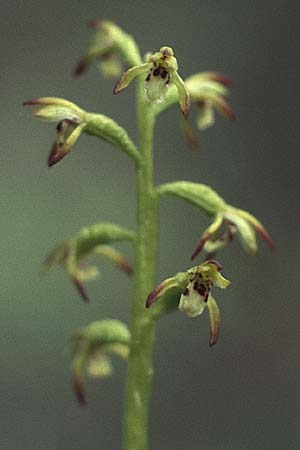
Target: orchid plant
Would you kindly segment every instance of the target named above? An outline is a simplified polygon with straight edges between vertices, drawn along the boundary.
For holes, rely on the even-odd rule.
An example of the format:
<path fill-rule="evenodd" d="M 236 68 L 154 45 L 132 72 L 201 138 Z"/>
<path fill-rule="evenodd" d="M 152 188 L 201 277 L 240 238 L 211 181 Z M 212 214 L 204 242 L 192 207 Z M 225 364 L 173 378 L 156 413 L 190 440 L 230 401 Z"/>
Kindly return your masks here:
<path fill-rule="evenodd" d="M 107 116 L 88 112 L 69 101 L 61 98 L 44 97 L 26 101 L 25 105 L 32 106 L 34 118 L 57 123 L 55 139 L 48 157 L 48 166 L 53 166 L 69 155 L 82 133 L 107 141 L 127 154 L 135 166 L 137 190 L 137 230 L 130 230 L 120 225 L 104 222 L 89 226 L 57 245 L 47 258 L 45 266 L 48 271 L 58 264 L 65 270 L 84 301 L 89 302 L 85 282 L 98 276 L 98 268 L 88 264 L 89 257 L 98 256 L 105 258 L 128 275 L 133 276 L 133 297 L 131 309 L 131 320 L 128 326 L 118 320 L 100 319 L 76 331 L 72 339 L 72 375 L 74 392 L 81 405 L 86 404 L 85 381 L 86 376 L 103 377 L 112 374 L 111 355 L 116 355 L 128 361 L 124 414 L 123 450 L 146 450 L 148 446 L 148 414 L 153 376 L 153 352 L 156 322 L 159 318 L 168 313 L 178 310 L 192 318 L 202 314 L 207 306 L 210 322 L 209 346 L 216 344 L 220 329 L 220 312 L 212 293 L 213 286 L 227 288 L 230 283 L 221 273 L 222 267 L 216 258 L 219 251 L 229 244 L 236 234 L 245 251 L 254 254 L 257 250 L 256 232 L 272 247 L 272 242 L 264 226 L 251 214 L 228 204 L 220 195 L 207 185 L 185 181 L 176 181 L 156 186 L 153 182 L 153 130 L 160 113 L 178 102 L 182 115 L 182 127 L 189 141 L 194 144 L 196 133 L 187 119 L 191 105 L 199 109 L 198 127 L 203 130 L 214 124 L 215 110 L 230 119 L 234 119 L 234 114 L 226 100 L 230 79 L 216 72 L 201 72 L 183 80 L 178 73 L 178 63 L 172 48 L 163 45 L 156 53 L 148 53 L 142 58 L 135 40 L 114 23 L 105 20 L 92 23 L 95 30 L 94 37 L 75 69 L 75 76 L 82 75 L 95 61 L 105 77 L 119 78 L 113 90 L 116 95 L 135 82 L 139 142 L 135 143 L 124 128 Z M 211 218 L 211 225 L 203 231 L 192 255 L 192 260 L 204 253 L 203 262 L 167 278 L 155 287 L 158 234 L 159 202 L 162 196 L 176 196 L 193 205 Z M 126 241 L 134 247 L 134 265 L 130 264 L 115 245 L 119 241 Z"/>

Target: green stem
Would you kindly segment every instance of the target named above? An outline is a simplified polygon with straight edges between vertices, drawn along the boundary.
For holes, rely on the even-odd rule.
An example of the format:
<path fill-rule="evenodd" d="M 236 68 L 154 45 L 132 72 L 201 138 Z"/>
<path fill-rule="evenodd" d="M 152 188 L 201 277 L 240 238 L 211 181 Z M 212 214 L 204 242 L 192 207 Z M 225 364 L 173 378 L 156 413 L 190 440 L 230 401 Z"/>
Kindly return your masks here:
<path fill-rule="evenodd" d="M 155 121 L 152 106 L 145 100 L 141 81 L 138 87 L 138 121 L 140 140 L 141 163 L 137 168 L 137 201 L 138 207 L 137 214 L 138 226 L 135 253 L 135 266 L 134 295 L 132 307 L 130 328 L 131 334 L 131 343 L 128 367 L 125 401 L 124 434 L 124 450 L 148 450 L 148 426 L 149 404 L 153 374 L 153 352 L 155 332 L 155 322 L 153 314 L 144 307 L 147 296 L 154 286 L 156 266 L 157 240 L 157 203 L 153 185 L 153 130 Z"/>

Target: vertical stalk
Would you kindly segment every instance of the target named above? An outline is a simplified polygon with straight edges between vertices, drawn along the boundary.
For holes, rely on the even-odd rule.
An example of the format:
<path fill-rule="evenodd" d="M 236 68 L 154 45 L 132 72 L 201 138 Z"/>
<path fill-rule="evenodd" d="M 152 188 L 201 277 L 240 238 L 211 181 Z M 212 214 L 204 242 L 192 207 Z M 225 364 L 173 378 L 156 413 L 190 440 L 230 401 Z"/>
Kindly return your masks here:
<path fill-rule="evenodd" d="M 137 220 L 138 224 L 135 257 L 134 294 L 132 307 L 130 328 L 131 334 L 131 346 L 129 358 L 125 398 L 124 437 L 124 450 L 148 450 L 148 426 L 149 404 L 153 374 L 153 352 L 155 332 L 155 322 L 150 311 L 146 310 L 145 303 L 147 296 L 153 287 L 156 268 L 157 238 L 157 205 L 153 185 L 153 140 L 154 118 L 152 106 L 145 98 L 141 79 L 138 82 L 137 103 L 138 125 L 140 141 L 141 162 L 137 168 Z"/>

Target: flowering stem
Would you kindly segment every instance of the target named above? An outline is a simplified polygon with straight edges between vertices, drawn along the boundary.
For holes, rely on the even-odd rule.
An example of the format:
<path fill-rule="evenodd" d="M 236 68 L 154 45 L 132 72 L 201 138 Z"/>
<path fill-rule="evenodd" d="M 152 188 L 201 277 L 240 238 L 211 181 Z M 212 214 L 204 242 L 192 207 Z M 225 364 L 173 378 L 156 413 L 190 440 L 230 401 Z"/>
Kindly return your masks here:
<path fill-rule="evenodd" d="M 131 334 L 131 343 L 128 367 L 125 401 L 124 432 L 124 450 L 148 450 L 148 413 L 153 374 L 153 353 L 155 329 L 155 322 L 153 314 L 145 308 L 145 301 L 154 284 L 156 265 L 157 241 L 157 203 L 153 185 L 153 130 L 155 121 L 152 106 L 145 98 L 143 90 L 142 80 L 138 82 L 137 103 L 138 122 L 140 142 L 141 162 L 137 169 L 137 216 L 138 226 L 135 253 L 135 267 L 134 294 L 132 307 L 130 328 Z"/>

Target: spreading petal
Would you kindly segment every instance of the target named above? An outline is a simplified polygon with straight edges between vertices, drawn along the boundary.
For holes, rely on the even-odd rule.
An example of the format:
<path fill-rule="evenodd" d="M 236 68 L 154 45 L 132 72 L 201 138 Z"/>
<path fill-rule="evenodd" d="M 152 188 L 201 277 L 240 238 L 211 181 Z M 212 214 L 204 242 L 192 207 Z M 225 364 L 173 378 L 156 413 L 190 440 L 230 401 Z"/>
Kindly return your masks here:
<path fill-rule="evenodd" d="M 215 219 L 209 227 L 204 231 L 196 248 L 193 254 L 192 255 L 191 260 L 195 259 L 198 254 L 200 253 L 204 246 L 207 241 L 218 231 L 221 226 L 223 222 L 223 215 L 220 213 L 216 215 Z"/>
<path fill-rule="evenodd" d="M 127 87 L 137 76 L 148 73 L 151 67 L 151 63 L 145 63 L 140 65 L 129 68 L 128 70 L 123 73 L 120 79 L 116 84 L 113 91 L 114 94 L 117 94 Z"/>

